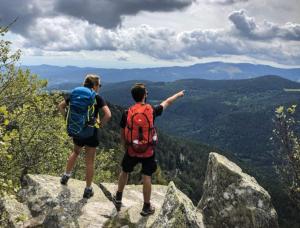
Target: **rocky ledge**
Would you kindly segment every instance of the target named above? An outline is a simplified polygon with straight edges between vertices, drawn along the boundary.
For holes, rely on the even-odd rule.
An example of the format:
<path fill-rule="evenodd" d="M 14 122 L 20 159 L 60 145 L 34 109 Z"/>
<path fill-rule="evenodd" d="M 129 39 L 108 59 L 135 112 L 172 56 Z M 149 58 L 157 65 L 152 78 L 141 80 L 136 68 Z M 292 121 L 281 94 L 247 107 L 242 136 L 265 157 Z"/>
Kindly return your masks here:
<path fill-rule="evenodd" d="M 210 153 L 204 188 L 204 193 L 197 206 L 193 205 L 192 201 L 171 182 L 168 186 L 154 185 L 152 189 L 152 202 L 156 209 L 155 214 L 147 217 L 139 216 L 143 201 L 141 185 L 127 185 L 123 197 L 123 206 L 118 213 L 111 201 L 112 194 L 116 191 L 117 185 L 110 183 L 102 183 L 98 186 L 93 184 L 95 195 L 87 201 L 81 197 L 86 182 L 70 179 L 68 186 L 59 185 L 59 178 L 47 175 L 27 175 L 25 184 L 18 194 L 18 199 L 4 196 L 0 201 L 0 227 L 103 227 L 200 227 L 278 227 L 277 214 L 271 203 L 271 199 L 267 191 L 260 186 L 253 177 L 246 174 L 236 165 L 223 156 L 216 153 Z"/>

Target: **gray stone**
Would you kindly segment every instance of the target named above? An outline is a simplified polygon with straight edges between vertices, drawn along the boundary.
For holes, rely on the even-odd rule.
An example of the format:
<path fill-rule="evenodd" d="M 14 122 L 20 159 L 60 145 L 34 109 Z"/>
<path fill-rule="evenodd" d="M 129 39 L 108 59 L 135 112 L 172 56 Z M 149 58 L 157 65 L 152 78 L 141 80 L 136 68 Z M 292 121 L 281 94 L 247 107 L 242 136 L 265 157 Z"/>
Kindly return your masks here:
<path fill-rule="evenodd" d="M 21 227 L 25 227 L 26 221 L 28 224 L 28 222 L 31 218 L 31 214 L 27 206 L 17 201 L 14 197 L 10 196 L 5 196 L 1 198 L 0 203 L 0 227 L 10 227 L 14 228 Z"/>
<path fill-rule="evenodd" d="M 206 227 L 237 227 L 246 228 L 251 227 L 274 228 L 278 227 L 277 214 L 271 202 L 271 198 L 267 191 L 258 184 L 254 178 L 242 172 L 241 168 L 223 156 L 216 153 L 210 153 L 209 158 L 205 181 L 203 187 L 203 195 L 197 207 L 202 210 Z"/>
<path fill-rule="evenodd" d="M 196 208 L 187 196 L 177 189 L 172 181 L 168 186 L 152 185 L 151 203 L 156 207 L 155 214 L 145 217 L 140 215 L 143 203 L 142 185 L 127 185 L 124 190 L 121 210 L 117 212 L 111 201 L 113 195 L 116 191 L 118 185 L 106 183 L 100 184 L 100 188 L 93 183 L 94 196 L 88 200 L 82 198 L 85 182 L 77 180 L 70 179 L 67 186 L 62 186 L 58 177 L 46 175 L 27 175 L 25 179 L 25 185 L 19 193 L 22 204 L 13 198 L 3 197 L 0 201 L 0 227 L 49 227 L 53 228 L 60 227 L 121 227 L 125 228 L 138 227 L 148 227 L 157 228 L 173 227 L 177 228 L 190 227 L 227 228 L 278 227 L 277 215 L 271 203 L 271 198 L 267 191 L 260 186 L 254 178 L 244 173 L 238 166 L 219 154 L 210 153 L 202 198 Z"/>
<path fill-rule="evenodd" d="M 160 212 L 152 226 L 153 227 L 163 228 L 168 227 L 177 227 L 179 228 L 184 227 L 203 228 L 204 226 L 203 222 L 202 215 L 196 208 L 191 201 L 186 195 L 176 188 L 173 182 L 170 182 L 165 198 L 162 208 Z"/>
<path fill-rule="evenodd" d="M 114 215 L 115 211 L 114 205 L 105 196 L 98 186 L 93 184 L 92 186 L 94 190 L 94 196 L 88 200 L 82 198 L 83 193 L 85 186 L 85 182 L 72 179 L 70 179 L 67 186 L 62 186 L 59 182 L 60 178 L 47 175 L 26 175 L 26 181 L 28 187 L 22 190 L 21 195 L 24 201 L 26 201 L 33 216 L 39 216 L 42 220 L 43 225 L 47 227 L 101 227 Z"/>
<path fill-rule="evenodd" d="M 167 186 L 157 185 L 152 185 L 151 203 L 155 206 L 156 210 L 154 215 L 146 217 L 141 216 L 140 213 L 142 209 L 143 203 L 142 185 L 126 185 L 124 192 L 123 191 L 122 205 L 121 209 L 114 218 L 107 223 L 106 226 L 111 227 L 122 227 L 127 225 L 130 227 L 151 227 L 159 213 L 164 201 L 165 195 L 167 191 Z M 108 183 L 101 183 L 100 186 L 103 191 L 107 196 L 107 197 L 111 199 L 112 195 L 117 191 L 117 185 Z"/>

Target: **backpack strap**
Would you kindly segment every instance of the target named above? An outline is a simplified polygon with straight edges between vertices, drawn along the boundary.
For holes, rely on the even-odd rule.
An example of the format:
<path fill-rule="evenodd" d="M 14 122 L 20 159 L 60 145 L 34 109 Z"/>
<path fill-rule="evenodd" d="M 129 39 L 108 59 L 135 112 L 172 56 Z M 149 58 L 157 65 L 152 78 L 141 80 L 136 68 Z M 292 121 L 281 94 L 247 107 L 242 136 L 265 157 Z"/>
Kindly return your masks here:
<path fill-rule="evenodd" d="M 91 120 L 90 118 L 93 114 L 95 111 L 95 105 L 97 104 L 97 100 L 95 95 L 94 102 L 94 103 L 89 106 L 88 109 L 87 124 L 89 124 Z M 97 122 L 94 120 L 98 117 L 92 116 L 92 121 L 95 122 Z M 95 127 L 96 124 L 97 123 L 93 123 Z"/>

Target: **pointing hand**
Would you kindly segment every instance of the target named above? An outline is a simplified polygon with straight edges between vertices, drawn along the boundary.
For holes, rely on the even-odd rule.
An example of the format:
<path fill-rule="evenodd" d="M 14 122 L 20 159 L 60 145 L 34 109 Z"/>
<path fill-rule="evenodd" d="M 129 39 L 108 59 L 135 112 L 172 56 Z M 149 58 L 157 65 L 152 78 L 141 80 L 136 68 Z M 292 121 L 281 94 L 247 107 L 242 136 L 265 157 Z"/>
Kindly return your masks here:
<path fill-rule="evenodd" d="M 185 94 L 185 90 L 183 90 L 177 93 L 178 98 L 179 97 L 183 97 Z"/>

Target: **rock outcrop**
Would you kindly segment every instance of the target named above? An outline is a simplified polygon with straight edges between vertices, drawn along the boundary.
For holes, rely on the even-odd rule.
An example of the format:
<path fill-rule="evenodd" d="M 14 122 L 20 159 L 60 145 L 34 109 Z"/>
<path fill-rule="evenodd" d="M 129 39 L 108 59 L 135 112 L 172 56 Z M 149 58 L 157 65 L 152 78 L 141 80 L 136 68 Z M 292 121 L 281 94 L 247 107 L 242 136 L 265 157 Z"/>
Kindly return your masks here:
<path fill-rule="evenodd" d="M 109 227 L 122 227 L 128 225 L 131 227 L 151 227 L 160 211 L 159 209 L 162 207 L 167 190 L 168 186 L 156 185 L 152 186 L 152 197 L 151 203 L 155 206 L 156 210 L 154 215 L 144 218 L 140 214 L 143 204 L 142 185 L 127 185 L 124 192 L 122 200 L 122 206 L 120 211 L 117 215 L 105 224 Z M 109 199 L 111 199 L 117 188 L 116 184 L 103 183 L 99 185 L 103 191 Z"/>
<path fill-rule="evenodd" d="M 4 196 L 0 201 L 0 210 L 1 214 L 0 219 L 0 227 L 4 227 L 6 226 L 13 227 L 20 227 L 25 226 L 32 217 L 30 211 L 26 205 L 19 202 L 13 197 L 9 196 Z"/>
<path fill-rule="evenodd" d="M 272 206 L 270 196 L 253 178 L 242 172 L 239 167 L 222 156 L 212 152 L 209 157 L 209 162 L 204 187 L 204 194 L 197 207 L 194 206 L 190 199 L 175 186 L 171 181 L 168 186 L 153 185 L 151 201 L 156 209 L 155 214 L 144 218 L 140 214 L 143 202 L 142 185 L 127 185 L 123 195 L 123 205 L 118 213 L 111 200 L 117 186 L 111 183 L 102 183 L 98 186 L 93 184 L 95 195 L 87 201 L 81 197 L 86 183 L 78 180 L 70 179 L 68 186 L 59 185 L 59 178 L 47 175 L 27 175 L 25 185 L 19 193 L 19 201 L 13 198 L 5 197 L 0 200 L 0 227 L 102 227 L 164 227 L 193 227 L 197 228 L 216 227 L 278 227 L 276 212 Z"/>
<path fill-rule="evenodd" d="M 216 153 L 210 153 L 203 190 L 203 195 L 197 207 L 201 209 L 203 214 L 205 223 L 207 227 L 241 227 L 246 228 L 251 227 L 274 228 L 278 227 L 277 218 L 277 214 L 271 203 L 271 198 L 267 191 L 258 184 L 254 178 L 242 172 L 241 168 L 234 163 L 230 161 L 225 157 Z"/>
<path fill-rule="evenodd" d="M 178 227 L 178 228 L 185 227 L 195 227 L 204 228 L 202 215 L 193 204 L 191 200 L 183 193 L 177 189 L 172 181 L 168 186 L 153 185 L 152 190 L 152 198 L 151 202 L 156 208 L 155 214 L 145 218 L 140 216 L 140 212 L 143 204 L 143 198 L 141 193 L 142 189 L 142 186 L 132 185 L 127 186 L 123 196 L 123 205 L 120 212 L 112 219 L 106 224 L 110 227 L 122 227 L 126 225 L 134 227 L 151 227 L 155 228 Z M 111 198 L 116 189 L 116 185 L 104 183 L 100 185 L 102 189 L 106 194 L 108 198 Z"/>
<path fill-rule="evenodd" d="M 193 204 L 192 202 L 186 195 L 176 188 L 173 182 L 170 182 L 161 210 L 154 222 L 153 227 L 163 228 L 168 227 L 181 227 L 202 228 L 204 227 L 202 215 Z"/>
<path fill-rule="evenodd" d="M 115 209 L 112 203 L 107 198 L 97 185 L 93 184 L 95 194 L 91 199 L 87 200 L 82 198 L 83 191 L 85 187 L 85 182 L 72 179 L 68 182 L 68 186 L 60 185 L 58 176 L 56 177 L 45 175 L 26 175 L 26 187 L 21 190 L 19 194 L 23 202 L 25 202 L 31 212 L 32 216 L 38 219 L 43 226 L 48 227 L 101 227 L 113 216 Z"/>

